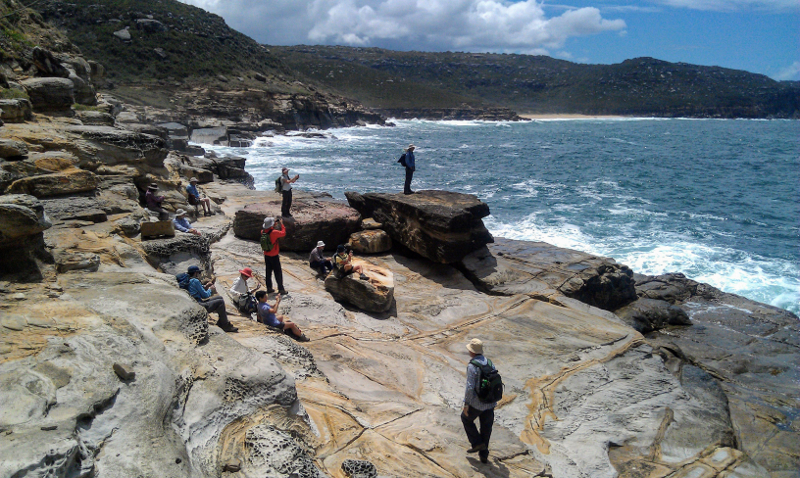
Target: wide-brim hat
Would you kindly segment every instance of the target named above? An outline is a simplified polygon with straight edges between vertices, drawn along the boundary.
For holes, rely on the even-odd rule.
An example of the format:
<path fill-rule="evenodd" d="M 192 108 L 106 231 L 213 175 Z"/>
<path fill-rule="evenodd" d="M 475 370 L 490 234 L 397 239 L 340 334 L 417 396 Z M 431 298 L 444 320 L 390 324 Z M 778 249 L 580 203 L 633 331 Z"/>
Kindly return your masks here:
<path fill-rule="evenodd" d="M 475 338 L 470 340 L 470 341 L 466 346 L 467 350 L 475 354 L 482 355 L 483 353 L 483 345 L 480 339 Z"/>
<path fill-rule="evenodd" d="M 195 182 L 198 182 L 198 179 L 195 177 L 191 177 L 193 178 L 190 178 L 189 182 L 191 183 Z"/>
<path fill-rule="evenodd" d="M 148 187 L 148 189 L 150 189 L 154 190 L 158 189 L 158 184 L 154 183 L 151 183 Z"/>
<path fill-rule="evenodd" d="M 253 276 L 253 272 L 251 268 L 245 268 L 241 270 L 239 270 L 240 274 L 244 275 L 245 277 L 250 278 Z"/>
<path fill-rule="evenodd" d="M 415 149 L 415 146 L 412 144 L 410 144 L 406 150 L 410 150 Z"/>
<path fill-rule="evenodd" d="M 265 218 L 262 225 L 262 229 L 268 229 L 274 226 L 274 219 L 270 217 L 266 217 L 268 218 Z"/>
<path fill-rule="evenodd" d="M 188 213 L 183 209 L 178 209 L 175 213 L 176 217 L 178 217 L 186 215 Z"/>
<path fill-rule="evenodd" d="M 317 247 L 325 247 L 325 243 L 322 241 L 318 241 L 316 248 Z"/>

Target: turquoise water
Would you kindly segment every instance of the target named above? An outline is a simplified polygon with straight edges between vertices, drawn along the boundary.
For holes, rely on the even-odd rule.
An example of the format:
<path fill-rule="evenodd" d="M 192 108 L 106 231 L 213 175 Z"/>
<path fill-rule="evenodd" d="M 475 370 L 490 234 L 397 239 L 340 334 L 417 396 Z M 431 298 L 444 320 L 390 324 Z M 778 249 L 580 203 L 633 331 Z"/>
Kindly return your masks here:
<path fill-rule="evenodd" d="M 413 189 L 445 189 L 474 194 L 489 204 L 492 215 L 483 221 L 495 236 L 540 241 L 615 258 L 640 273 L 682 272 L 691 278 L 752 299 L 800 313 L 800 121 L 683 120 L 679 119 L 627 119 L 623 120 L 556 120 L 519 123 L 398 121 L 395 128 L 351 128 L 329 131 L 334 137 L 320 140 L 291 137 L 260 138 L 252 148 L 212 148 L 248 157 L 247 169 L 256 179 L 257 189 L 270 189 L 283 164 L 302 176 L 296 188 L 329 192 L 340 199 L 345 191 L 401 192 L 404 170 L 395 162 L 408 142 L 417 145 L 417 168 Z"/>

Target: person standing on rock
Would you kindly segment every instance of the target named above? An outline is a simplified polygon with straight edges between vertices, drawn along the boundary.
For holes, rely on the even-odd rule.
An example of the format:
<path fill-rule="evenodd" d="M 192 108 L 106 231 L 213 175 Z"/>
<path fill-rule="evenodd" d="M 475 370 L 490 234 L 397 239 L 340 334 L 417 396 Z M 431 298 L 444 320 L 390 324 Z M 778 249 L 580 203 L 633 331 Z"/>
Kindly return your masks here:
<path fill-rule="evenodd" d="M 208 216 L 213 215 L 210 206 L 210 199 L 206 198 L 201 198 L 199 192 L 197 188 L 198 179 L 193 176 L 190 180 L 190 184 L 186 187 L 188 203 L 196 208 L 198 205 L 202 205 L 204 213 L 204 216 Z"/>
<path fill-rule="evenodd" d="M 146 209 L 158 213 L 160 221 L 164 221 L 169 220 L 169 213 L 162 208 L 162 203 L 165 198 L 164 196 L 157 196 L 158 190 L 158 186 L 156 183 L 152 183 L 147 189 L 145 196 Z"/>
<path fill-rule="evenodd" d="M 309 258 L 309 264 L 311 268 L 317 270 L 324 278 L 333 268 L 332 262 L 324 257 L 324 251 L 325 243 L 322 241 L 318 241 L 317 245 L 311 252 Z"/>
<path fill-rule="evenodd" d="M 285 229 L 280 218 L 276 220 L 267 216 L 262 225 L 262 248 L 264 252 L 265 265 L 266 269 L 265 274 L 265 278 L 267 293 L 273 293 L 272 280 L 272 274 L 274 273 L 276 283 L 280 294 L 287 294 L 283 282 L 282 270 L 280 262 L 279 249 L 279 240 L 286 235 Z M 264 235 L 268 236 L 268 251 L 264 243 Z"/>
<path fill-rule="evenodd" d="M 217 324 L 224 332 L 236 332 L 239 330 L 228 321 L 224 299 L 220 296 L 212 297 L 212 293 L 216 290 L 214 284 L 208 284 L 204 286 L 199 279 L 202 270 L 197 266 L 190 266 L 187 272 L 190 278 L 189 283 L 188 290 L 191 296 L 197 300 L 209 313 L 218 313 L 218 319 Z"/>
<path fill-rule="evenodd" d="M 405 158 L 404 162 L 406 175 L 405 178 L 404 190 L 404 194 L 408 195 L 415 193 L 411 189 L 411 184 L 413 177 L 415 169 L 415 154 L 414 156 L 415 146 L 411 143 L 406 150 L 404 154 Z"/>
<path fill-rule="evenodd" d="M 461 418 L 465 430 L 471 446 L 466 452 L 471 453 L 478 452 L 481 463 L 487 463 L 489 453 L 488 448 L 493 426 L 495 402 L 485 402 L 479 399 L 477 391 L 481 377 L 481 370 L 479 366 L 491 366 L 491 362 L 483 356 L 483 348 L 482 341 L 475 338 L 466 346 L 471 358 L 467 368 L 467 379 L 465 395 Z M 476 418 L 480 420 L 480 432 L 475 424 Z"/>
<path fill-rule="evenodd" d="M 281 182 L 282 202 L 281 213 L 283 217 L 292 217 L 290 211 L 292 200 L 292 184 L 296 182 L 299 178 L 299 173 L 292 178 L 289 177 L 289 168 L 283 167 L 282 170 Z"/>

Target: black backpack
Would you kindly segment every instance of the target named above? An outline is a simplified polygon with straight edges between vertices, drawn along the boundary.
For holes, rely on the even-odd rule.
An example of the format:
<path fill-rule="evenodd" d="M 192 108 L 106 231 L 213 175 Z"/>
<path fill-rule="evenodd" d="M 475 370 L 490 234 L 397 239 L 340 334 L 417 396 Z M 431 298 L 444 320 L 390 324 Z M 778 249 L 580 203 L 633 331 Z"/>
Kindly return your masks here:
<path fill-rule="evenodd" d="M 406 154 L 404 153 L 397 162 L 401 164 L 401 166 L 406 167 L 407 167 L 406 160 Z"/>
<path fill-rule="evenodd" d="M 499 373 L 494 367 L 491 360 L 487 359 L 487 365 L 482 365 L 473 359 L 470 363 L 478 368 L 480 372 L 478 383 L 476 386 L 476 393 L 480 401 L 486 403 L 492 403 L 501 400 L 503 393 L 503 387 L 502 379 Z"/>
<path fill-rule="evenodd" d="M 184 272 L 176 275 L 176 279 L 178 283 L 180 288 L 188 290 L 190 279 L 191 279 L 188 273 Z"/>

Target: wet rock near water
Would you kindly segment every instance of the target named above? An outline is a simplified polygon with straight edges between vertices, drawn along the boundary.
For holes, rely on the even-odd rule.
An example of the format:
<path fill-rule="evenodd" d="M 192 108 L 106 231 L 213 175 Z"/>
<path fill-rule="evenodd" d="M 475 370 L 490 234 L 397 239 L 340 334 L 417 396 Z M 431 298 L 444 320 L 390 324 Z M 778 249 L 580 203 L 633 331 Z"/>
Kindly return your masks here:
<path fill-rule="evenodd" d="M 693 325 L 686 312 L 682 309 L 665 301 L 645 298 L 641 298 L 615 311 L 615 314 L 639 332 L 644 334 L 670 326 L 686 326 Z"/>
<path fill-rule="evenodd" d="M 483 224 L 481 219 L 489 215 L 489 206 L 474 196 L 446 191 L 419 191 L 411 195 L 375 193 L 360 194 L 353 192 L 345 193 L 349 203 L 365 217 L 370 217 L 383 224 L 384 229 L 394 241 L 422 256 L 439 263 L 456 263 L 468 254 L 492 242 L 493 238 Z"/>
<path fill-rule="evenodd" d="M 626 266 L 617 264 L 614 260 L 580 252 L 556 247 L 546 243 L 510 240 L 500 238 L 493 243 L 466 256 L 460 266 L 467 276 L 482 289 L 492 293 L 512 295 L 524 294 L 547 301 L 557 295 L 563 295 L 606 310 L 614 310 L 636 299 L 632 270 Z"/>

